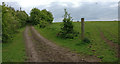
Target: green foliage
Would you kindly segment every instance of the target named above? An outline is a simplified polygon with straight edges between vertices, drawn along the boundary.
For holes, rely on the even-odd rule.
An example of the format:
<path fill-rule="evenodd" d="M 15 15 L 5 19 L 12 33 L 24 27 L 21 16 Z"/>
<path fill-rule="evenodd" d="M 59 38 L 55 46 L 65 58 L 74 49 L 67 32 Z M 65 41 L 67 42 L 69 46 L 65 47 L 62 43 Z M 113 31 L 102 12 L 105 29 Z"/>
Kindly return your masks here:
<path fill-rule="evenodd" d="M 40 24 L 39 25 L 40 28 L 45 28 L 48 24 L 48 22 L 44 21 L 41 20 Z"/>
<path fill-rule="evenodd" d="M 68 38 L 73 39 L 77 33 L 73 30 L 73 26 L 72 21 L 70 16 L 71 15 L 67 13 L 66 9 L 65 8 L 65 13 L 63 21 L 63 28 L 62 26 L 61 31 L 56 35 L 59 37 L 64 38 Z"/>
<path fill-rule="evenodd" d="M 0 43 L 2 40 L 2 6 L 0 4 Z"/>
<path fill-rule="evenodd" d="M 30 13 L 30 20 L 32 25 L 36 25 L 39 24 L 41 19 L 40 18 L 41 14 L 39 9 L 35 8 L 33 8 Z"/>
<path fill-rule="evenodd" d="M 25 28 L 18 29 L 19 33 L 18 34 L 17 32 L 13 38 L 13 41 L 8 43 L 2 43 L 2 62 L 24 62 L 27 57 L 26 58 L 25 46 L 23 34 L 23 32 Z"/>
<path fill-rule="evenodd" d="M 48 22 L 48 23 L 52 23 L 53 19 L 54 19 L 52 13 L 48 11 L 45 9 L 41 11 L 42 15 L 41 21 L 42 20 L 44 20 Z"/>
<path fill-rule="evenodd" d="M 18 32 L 17 29 L 18 29 L 23 26 L 25 25 L 26 21 L 26 20 L 28 16 L 25 12 L 26 11 L 15 11 L 14 8 L 5 6 L 5 4 L 3 4 L 2 7 L 2 40 L 3 44 L 5 42 L 11 41 L 14 35 L 14 34 Z"/>
<path fill-rule="evenodd" d="M 28 21 L 28 16 L 26 12 L 24 11 L 18 11 L 17 9 L 16 16 L 21 20 L 19 20 L 21 24 L 21 27 L 24 27 L 26 25 L 26 21 Z"/>
<path fill-rule="evenodd" d="M 30 13 L 30 23 L 33 25 L 38 25 L 39 23 L 39 27 L 42 28 L 46 27 L 48 24 L 52 23 L 53 19 L 53 16 L 51 12 L 50 12 L 45 9 L 40 11 L 39 9 L 35 8 L 33 8 Z"/>
<path fill-rule="evenodd" d="M 83 41 L 85 43 L 90 43 L 90 40 L 88 38 L 84 38 Z"/>

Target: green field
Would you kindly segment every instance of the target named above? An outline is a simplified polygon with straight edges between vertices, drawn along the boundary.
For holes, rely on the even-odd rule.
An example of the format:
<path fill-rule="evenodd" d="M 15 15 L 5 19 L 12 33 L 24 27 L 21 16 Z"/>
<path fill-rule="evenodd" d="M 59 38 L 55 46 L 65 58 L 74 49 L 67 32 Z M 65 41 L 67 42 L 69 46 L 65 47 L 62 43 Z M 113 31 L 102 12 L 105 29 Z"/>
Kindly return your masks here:
<path fill-rule="evenodd" d="M 35 27 L 40 33 L 42 35 L 46 38 L 50 40 L 63 47 L 68 48 L 73 51 L 77 53 L 88 55 L 93 55 L 98 57 L 99 58 L 103 57 L 102 58 L 102 62 L 112 62 L 117 61 L 117 59 L 115 51 L 108 45 L 106 43 L 100 36 L 100 31 L 102 31 L 107 39 L 108 39 L 114 42 L 114 43 L 118 43 L 118 24 L 117 20 L 116 22 L 109 21 L 103 22 L 98 21 L 96 22 L 85 22 L 85 37 L 89 38 L 91 42 L 92 43 L 85 43 L 81 42 L 80 35 L 79 36 L 74 38 L 75 39 L 63 39 L 56 37 L 56 34 L 60 31 L 61 25 L 63 23 L 54 23 L 50 25 L 45 28 L 38 28 L 36 25 Z M 73 23 L 75 31 L 81 32 L 81 26 L 80 22 L 75 22 Z M 91 48 L 88 47 L 92 46 L 91 47 Z M 91 51 L 94 50 L 96 51 Z"/>
<path fill-rule="evenodd" d="M 7 43 L 2 43 L 2 55 L 3 53 L 2 58 L 2 62 L 24 62 L 26 57 L 25 46 L 23 35 L 24 28 L 18 30 L 20 31 L 14 35 L 16 36 L 12 39 L 14 40 Z"/>
<path fill-rule="evenodd" d="M 104 33 L 105 37 L 115 43 L 118 43 L 118 22 L 108 22 L 110 23 L 106 22 L 102 22 L 98 24 L 99 29 Z M 104 23 L 104 24 L 103 25 L 103 23 Z M 119 42 L 119 44 L 120 44 L 120 43 Z"/>

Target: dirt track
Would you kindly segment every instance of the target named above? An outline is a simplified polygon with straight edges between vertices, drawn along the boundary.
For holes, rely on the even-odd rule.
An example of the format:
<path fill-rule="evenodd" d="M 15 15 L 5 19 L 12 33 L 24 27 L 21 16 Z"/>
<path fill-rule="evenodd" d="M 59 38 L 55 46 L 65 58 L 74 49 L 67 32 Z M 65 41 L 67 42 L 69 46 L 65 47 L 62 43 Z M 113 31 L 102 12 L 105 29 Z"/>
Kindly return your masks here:
<path fill-rule="evenodd" d="M 67 49 L 61 48 L 63 47 L 58 46 L 50 41 L 41 36 L 34 28 L 35 27 L 29 26 L 27 26 L 24 32 L 24 36 L 26 44 L 26 50 L 28 58 L 27 57 L 27 62 L 98 62 L 101 60 L 93 56 L 80 56 L 79 54 L 73 53 Z"/>
<path fill-rule="evenodd" d="M 104 35 L 102 31 L 100 31 L 100 35 L 103 40 L 112 48 L 110 49 L 114 49 L 116 53 L 116 56 L 120 58 L 119 51 L 118 53 L 119 49 L 119 45 L 116 43 L 112 42 L 112 41 L 107 39 Z"/>
<path fill-rule="evenodd" d="M 104 35 L 102 31 L 100 33 L 101 38 L 111 47 L 117 51 L 118 51 L 118 44 L 116 43 L 114 43 L 106 38 Z"/>

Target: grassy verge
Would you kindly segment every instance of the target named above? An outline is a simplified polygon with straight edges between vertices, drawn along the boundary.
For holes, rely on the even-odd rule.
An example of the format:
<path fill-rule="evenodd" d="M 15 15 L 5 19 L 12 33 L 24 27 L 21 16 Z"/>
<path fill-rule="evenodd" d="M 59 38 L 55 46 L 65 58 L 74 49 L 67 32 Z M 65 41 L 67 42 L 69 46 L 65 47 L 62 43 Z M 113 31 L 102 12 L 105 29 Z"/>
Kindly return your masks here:
<path fill-rule="evenodd" d="M 83 44 L 81 41 L 80 36 L 76 37 L 73 39 L 63 39 L 56 37 L 56 34 L 60 31 L 61 23 L 54 23 L 45 28 L 38 28 L 36 25 L 35 27 L 38 31 L 42 35 L 49 40 L 50 40 L 61 46 L 68 48 L 73 51 L 77 53 L 79 53 L 87 55 L 93 55 L 99 58 L 102 58 L 102 61 L 105 62 L 112 62 L 117 61 L 117 59 L 115 51 L 108 46 L 105 41 L 102 40 L 100 36 L 99 28 L 101 27 L 101 30 L 103 27 L 105 31 L 106 30 L 109 28 L 105 29 L 106 27 L 103 25 L 107 25 L 103 23 L 105 22 L 85 22 L 85 36 L 90 39 L 91 43 L 87 44 L 89 43 Z M 80 22 L 76 22 L 72 23 L 74 24 L 74 29 L 79 32 L 81 31 Z M 98 25 L 101 23 L 102 23 L 102 25 Z M 114 28 L 115 28 L 113 25 L 111 26 Z M 109 22 L 106 23 L 109 24 Z"/>
<path fill-rule="evenodd" d="M 2 62 L 24 62 L 26 57 L 25 53 L 26 55 L 25 50 L 25 45 L 23 37 L 23 32 L 25 28 L 21 28 L 23 29 L 19 29 L 19 33 L 15 34 L 15 37 L 14 37 L 12 42 L 4 43 L 2 45 Z"/>

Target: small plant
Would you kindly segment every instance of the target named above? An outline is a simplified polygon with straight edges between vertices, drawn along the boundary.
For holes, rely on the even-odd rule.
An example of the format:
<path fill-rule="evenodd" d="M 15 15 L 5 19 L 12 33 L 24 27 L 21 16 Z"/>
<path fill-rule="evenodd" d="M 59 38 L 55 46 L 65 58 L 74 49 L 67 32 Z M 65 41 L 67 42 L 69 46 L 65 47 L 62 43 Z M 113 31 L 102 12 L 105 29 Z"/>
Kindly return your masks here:
<path fill-rule="evenodd" d="M 105 57 L 101 56 L 97 56 L 98 58 L 103 59 Z"/>
<path fill-rule="evenodd" d="M 88 38 L 84 38 L 83 41 L 84 42 L 86 43 L 90 43 L 90 40 Z"/>

